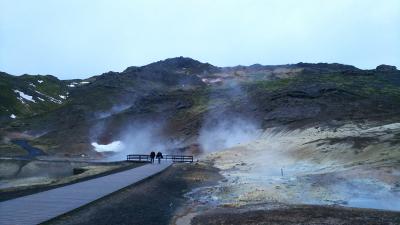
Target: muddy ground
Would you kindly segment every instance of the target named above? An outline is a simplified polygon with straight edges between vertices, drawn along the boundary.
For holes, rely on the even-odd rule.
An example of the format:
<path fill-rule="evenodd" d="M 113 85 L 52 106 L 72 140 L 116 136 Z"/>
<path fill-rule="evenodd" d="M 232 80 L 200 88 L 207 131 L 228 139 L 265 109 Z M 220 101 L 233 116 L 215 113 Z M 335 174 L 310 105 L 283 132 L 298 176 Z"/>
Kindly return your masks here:
<path fill-rule="evenodd" d="M 375 210 L 342 208 L 330 206 L 321 206 L 299 205 L 281 209 L 263 210 L 243 211 L 239 209 L 222 209 L 200 215 L 193 218 L 191 224 L 194 225 L 232 225 L 236 224 L 257 225 L 342 225 L 395 225 L 400 224 L 400 212 L 395 212 L 381 211 Z"/>
<path fill-rule="evenodd" d="M 49 225 L 69 225 L 88 224 L 107 225 L 111 224 L 166 225 L 170 223 L 177 209 L 181 208 L 187 199 L 183 195 L 196 187 L 214 185 L 221 177 L 216 169 L 205 164 L 199 163 L 194 164 L 175 164 L 162 173 L 144 181 L 124 189 L 81 208 L 45 223 Z"/>
<path fill-rule="evenodd" d="M 328 225 L 347 224 L 357 225 L 366 224 L 385 224 L 389 225 L 400 224 L 400 212 L 395 212 L 365 209 L 357 209 L 334 206 L 291 205 L 276 205 L 272 208 L 265 207 L 261 210 L 252 206 L 232 207 L 217 207 L 197 212 L 192 218 L 185 222 L 177 215 L 183 212 L 190 213 L 187 209 L 194 201 L 188 201 L 186 194 L 195 188 L 212 186 L 222 179 L 217 170 L 207 163 L 199 163 L 195 164 L 175 164 L 162 173 L 133 186 L 124 189 L 81 208 L 46 223 L 47 225 L 120 224 L 145 225 L 190 224 L 194 225 L 207 224 L 213 225 L 222 224 L 247 224 L 251 225 L 272 224 L 286 225 L 297 224 L 311 225 L 320 224 Z"/>

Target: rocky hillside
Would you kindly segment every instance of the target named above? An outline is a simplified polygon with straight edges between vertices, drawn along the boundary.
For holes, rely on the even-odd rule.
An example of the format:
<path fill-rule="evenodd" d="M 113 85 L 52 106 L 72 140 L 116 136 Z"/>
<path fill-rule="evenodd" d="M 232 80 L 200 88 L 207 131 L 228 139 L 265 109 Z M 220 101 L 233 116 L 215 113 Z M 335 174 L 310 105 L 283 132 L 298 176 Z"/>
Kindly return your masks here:
<path fill-rule="evenodd" d="M 252 123 L 258 129 L 277 126 L 310 127 L 318 124 L 333 126 L 349 121 L 358 122 L 368 121 L 372 122 L 397 121 L 400 109 L 400 71 L 391 66 L 382 65 L 373 70 L 361 70 L 349 65 L 319 63 L 315 64 L 301 63 L 288 65 L 272 66 L 253 65 L 222 68 L 188 58 L 179 57 L 157 62 L 141 67 L 130 67 L 122 72 L 109 72 L 83 80 L 62 81 L 52 76 L 12 76 L 5 73 L 0 74 L 0 108 L 2 144 L 0 147 L 1 155 L 16 155 L 18 147 L 9 141 L 16 138 L 26 138 L 33 145 L 41 149 L 50 155 L 71 156 L 86 155 L 94 156 L 99 154 L 94 150 L 93 143 L 105 145 L 118 141 L 125 140 L 125 145 L 134 146 L 144 152 L 150 147 L 159 148 L 160 143 L 166 148 L 182 148 L 198 144 L 203 131 L 227 124 L 226 130 L 234 129 L 230 125 L 244 120 L 246 124 Z M 133 145 L 138 140 L 144 145 Z"/>
<path fill-rule="evenodd" d="M 0 109 L 0 121 L 6 121 L 6 120 L 35 115 L 47 112 L 59 107 L 65 102 L 68 96 L 68 87 L 66 86 L 66 82 L 60 80 L 53 76 L 40 76 L 24 75 L 17 77 L 4 73 L 0 73 L 0 84 L 1 88 L 0 97 L 1 102 Z"/>

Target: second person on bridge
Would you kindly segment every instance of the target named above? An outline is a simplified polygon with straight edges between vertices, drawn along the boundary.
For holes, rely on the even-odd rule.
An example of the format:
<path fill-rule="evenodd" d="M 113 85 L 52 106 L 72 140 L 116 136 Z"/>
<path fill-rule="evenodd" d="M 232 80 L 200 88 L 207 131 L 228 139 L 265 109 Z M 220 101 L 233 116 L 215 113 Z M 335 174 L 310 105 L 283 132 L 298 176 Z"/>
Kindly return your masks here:
<path fill-rule="evenodd" d="M 162 153 L 160 152 L 158 152 L 156 156 L 157 160 L 158 158 L 158 162 L 160 165 L 161 160 L 163 157 Z"/>

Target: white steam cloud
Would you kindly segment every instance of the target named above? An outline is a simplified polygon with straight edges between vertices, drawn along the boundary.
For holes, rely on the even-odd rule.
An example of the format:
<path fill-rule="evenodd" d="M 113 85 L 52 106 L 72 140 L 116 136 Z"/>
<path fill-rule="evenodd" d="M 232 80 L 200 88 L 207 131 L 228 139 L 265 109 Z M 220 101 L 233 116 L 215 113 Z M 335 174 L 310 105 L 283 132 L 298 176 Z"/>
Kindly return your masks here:
<path fill-rule="evenodd" d="M 202 147 L 206 152 L 224 149 L 239 145 L 242 145 L 256 139 L 262 133 L 258 126 L 254 123 L 252 121 L 240 118 L 231 118 L 229 119 L 223 119 L 217 122 L 217 124 L 208 128 L 203 128 L 200 133 L 198 140 Z"/>
<path fill-rule="evenodd" d="M 98 119 L 101 119 L 106 118 L 112 115 L 117 114 L 131 107 L 133 105 L 131 104 L 121 104 L 119 105 L 114 105 L 111 109 L 107 111 L 103 111 L 95 113 L 95 117 Z"/>
<path fill-rule="evenodd" d="M 105 146 L 103 145 L 93 145 L 98 152 L 97 148 L 101 151 L 104 150 L 111 150 L 114 154 L 107 159 L 111 161 L 121 160 L 125 159 L 126 155 L 133 154 L 148 154 L 152 151 L 156 152 L 160 151 L 166 154 L 172 149 L 176 148 L 177 144 L 178 143 L 165 137 L 162 132 L 164 127 L 164 122 L 134 122 L 129 125 L 123 131 L 119 137 L 109 144 Z"/>
<path fill-rule="evenodd" d="M 199 134 L 198 141 L 204 151 L 209 152 L 233 147 L 239 145 L 245 144 L 258 138 L 262 132 L 259 124 L 252 118 L 236 113 L 231 114 L 222 112 L 225 110 L 214 103 L 214 100 L 218 99 L 218 96 L 224 95 L 226 99 L 230 99 L 233 101 L 238 100 L 247 103 L 247 107 L 253 106 L 245 91 L 243 91 L 239 83 L 234 80 L 225 80 L 222 88 L 218 89 L 218 87 L 209 95 L 209 104 L 208 106 L 209 112 L 205 120 Z M 232 105 L 236 103 L 231 102 Z"/>

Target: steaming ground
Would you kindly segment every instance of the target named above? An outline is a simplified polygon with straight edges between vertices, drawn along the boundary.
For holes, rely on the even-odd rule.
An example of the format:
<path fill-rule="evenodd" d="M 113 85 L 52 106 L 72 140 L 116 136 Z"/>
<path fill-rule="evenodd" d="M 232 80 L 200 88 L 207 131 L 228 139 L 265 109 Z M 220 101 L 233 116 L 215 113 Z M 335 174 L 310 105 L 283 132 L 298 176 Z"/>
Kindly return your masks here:
<path fill-rule="evenodd" d="M 205 208 L 255 206 L 265 209 L 296 204 L 310 204 L 337 205 L 353 207 L 391 210 L 400 211 L 400 151 L 398 139 L 400 131 L 400 122 L 381 126 L 375 126 L 371 124 L 361 125 L 351 124 L 333 129 L 315 127 L 302 130 L 287 131 L 267 130 L 259 139 L 248 144 L 212 153 L 208 157 L 220 171 L 225 178 L 218 186 L 196 189 L 187 196 L 192 200 L 194 210 L 183 219 L 189 220 Z M 281 173 L 283 168 L 283 177 Z"/>

